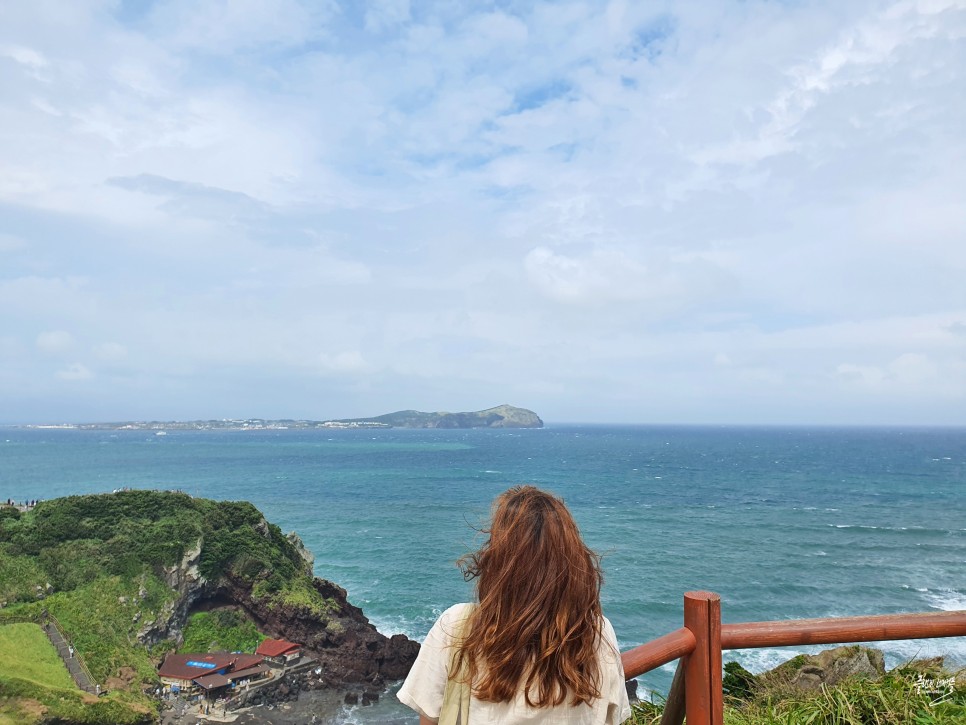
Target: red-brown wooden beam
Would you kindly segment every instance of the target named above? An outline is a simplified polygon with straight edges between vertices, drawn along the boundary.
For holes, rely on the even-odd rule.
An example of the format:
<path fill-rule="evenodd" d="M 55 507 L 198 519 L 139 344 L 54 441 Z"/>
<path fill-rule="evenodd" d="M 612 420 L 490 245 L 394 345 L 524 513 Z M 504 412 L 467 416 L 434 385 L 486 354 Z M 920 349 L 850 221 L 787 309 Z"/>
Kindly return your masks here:
<path fill-rule="evenodd" d="M 722 624 L 721 629 L 721 648 L 728 649 L 823 644 L 966 636 L 966 611 L 884 615 Z"/>
<path fill-rule="evenodd" d="M 675 631 L 657 638 L 626 652 L 621 655 L 625 678 L 632 679 L 690 653 L 695 649 L 695 636 L 687 629 L 681 628 Z"/>
<path fill-rule="evenodd" d="M 659 725 L 683 725 L 685 718 L 686 699 L 685 666 L 685 662 L 682 658 L 678 663 L 667 697 Z"/>

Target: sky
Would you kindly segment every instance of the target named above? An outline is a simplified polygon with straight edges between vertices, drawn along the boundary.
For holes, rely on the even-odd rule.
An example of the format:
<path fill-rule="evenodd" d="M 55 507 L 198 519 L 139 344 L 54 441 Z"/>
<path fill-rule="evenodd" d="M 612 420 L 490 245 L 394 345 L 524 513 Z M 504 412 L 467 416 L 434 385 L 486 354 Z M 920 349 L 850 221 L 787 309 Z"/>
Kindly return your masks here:
<path fill-rule="evenodd" d="M 966 425 L 966 2 L 960 0 L 519 2 L 275 0 L 0 0 L 0 423 L 265 417 L 322 419 L 376 415 L 401 409 L 468 411 L 507 403 L 532 409 L 550 423 Z"/>

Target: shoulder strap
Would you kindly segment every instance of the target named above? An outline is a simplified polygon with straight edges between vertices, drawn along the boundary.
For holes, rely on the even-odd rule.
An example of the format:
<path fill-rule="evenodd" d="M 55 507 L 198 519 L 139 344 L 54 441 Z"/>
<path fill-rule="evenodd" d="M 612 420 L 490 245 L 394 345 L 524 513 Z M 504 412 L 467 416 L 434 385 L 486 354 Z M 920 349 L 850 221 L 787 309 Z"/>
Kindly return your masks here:
<path fill-rule="evenodd" d="M 469 709 L 471 687 L 468 680 L 467 664 L 464 658 L 458 672 L 456 672 L 456 662 L 458 649 L 463 640 L 467 622 L 476 607 L 472 605 L 464 608 L 454 630 L 452 651 L 447 672 L 448 676 L 439 718 L 438 725 L 468 725 Z"/>

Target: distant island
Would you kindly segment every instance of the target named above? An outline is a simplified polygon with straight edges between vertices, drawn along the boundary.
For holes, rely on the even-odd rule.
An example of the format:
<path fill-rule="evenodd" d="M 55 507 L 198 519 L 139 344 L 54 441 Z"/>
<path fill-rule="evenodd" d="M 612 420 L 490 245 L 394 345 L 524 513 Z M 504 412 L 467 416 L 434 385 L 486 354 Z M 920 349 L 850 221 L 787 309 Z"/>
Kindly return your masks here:
<path fill-rule="evenodd" d="M 380 427 L 457 429 L 480 428 L 543 428 L 543 421 L 533 411 L 504 404 L 496 407 L 480 411 L 455 413 L 441 412 L 422 412 L 414 410 L 405 410 L 370 418 L 347 419 L 325 422 L 324 427 Z"/>
<path fill-rule="evenodd" d="M 259 418 L 181 421 L 140 421 L 38 425 L 28 425 L 22 427 L 44 429 L 117 430 L 146 430 L 161 433 L 171 430 L 277 430 L 300 429 L 409 428 L 469 429 L 474 428 L 542 428 L 544 423 L 534 411 L 505 404 L 484 410 L 472 412 L 424 412 L 413 410 L 399 411 L 369 418 L 322 420 L 294 419 L 263 419 Z"/>

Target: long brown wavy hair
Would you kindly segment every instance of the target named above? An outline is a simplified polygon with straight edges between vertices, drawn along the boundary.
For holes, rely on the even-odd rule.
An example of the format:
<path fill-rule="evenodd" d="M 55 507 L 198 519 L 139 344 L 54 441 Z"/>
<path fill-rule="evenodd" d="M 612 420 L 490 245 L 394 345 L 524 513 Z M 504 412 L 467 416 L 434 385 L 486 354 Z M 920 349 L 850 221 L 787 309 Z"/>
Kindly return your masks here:
<path fill-rule="evenodd" d="M 467 621 L 465 635 L 455 657 L 459 667 L 465 659 L 476 698 L 493 702 L 511 702 L 522 685 L 528 706 L 540 708 L 559 705 L 569 698 L 570 704 L 590 703 L 600 696 L 600 675 L 597 653 L 601 635 L 602 617 L 599 592 L 603 581 L 599 557 L 584 544 L 575 521 L 561 499 L 532 486 L 517 486 L 496 498 L 488 539 L 479 550 L 463 557 L 458 563 L 468 581 L 475 578 L 479 603 Z"/>

